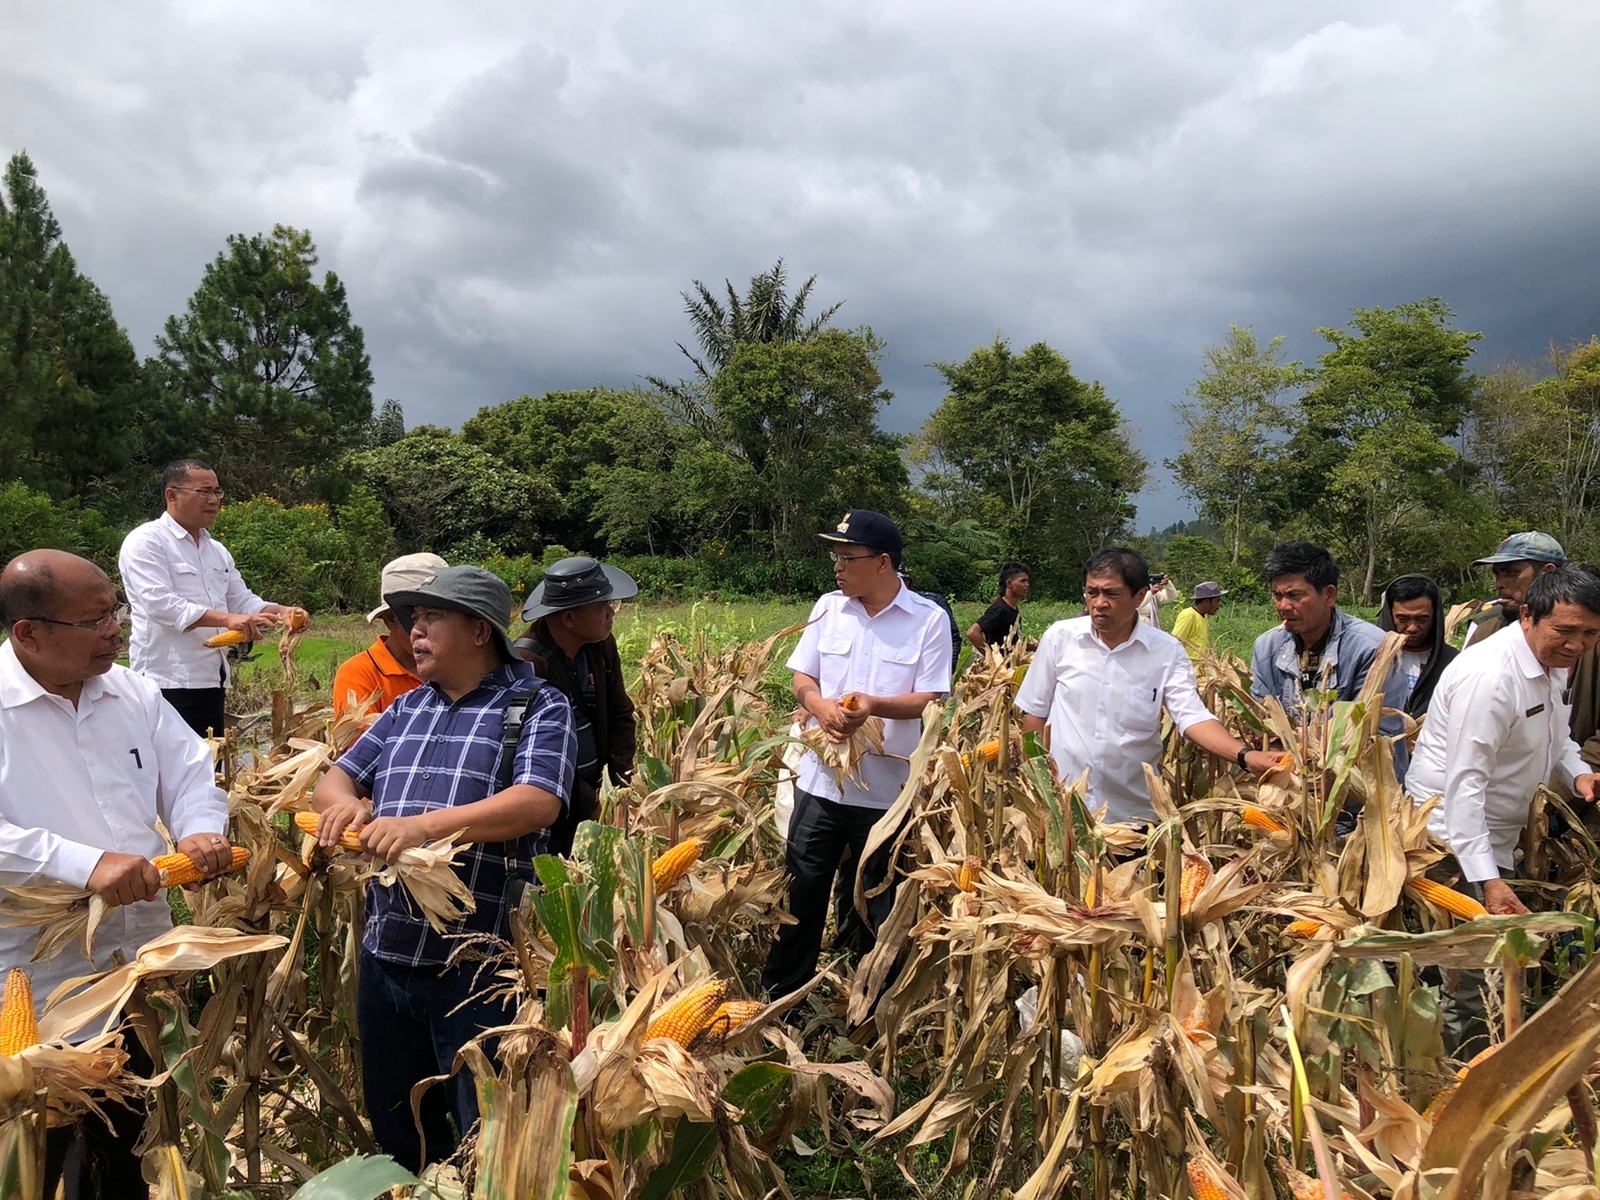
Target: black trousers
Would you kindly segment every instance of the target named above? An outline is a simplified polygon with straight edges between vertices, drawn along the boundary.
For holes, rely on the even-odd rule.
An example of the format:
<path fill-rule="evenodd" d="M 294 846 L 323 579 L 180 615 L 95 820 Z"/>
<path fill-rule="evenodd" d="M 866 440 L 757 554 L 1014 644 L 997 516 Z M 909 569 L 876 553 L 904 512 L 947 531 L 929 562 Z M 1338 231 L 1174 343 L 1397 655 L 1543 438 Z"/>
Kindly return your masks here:
<path fill-rule="evenodd" d="M 54 1198 L 58 1181 L 65 1181 L 64 1200 L 144 1200 L 150 1192 L 142 1177 L 141 1160 L 133 1151 L 145 1125 L 146 1107 L 142 1096 L 134 1096 L 131 1107 L 108 1101 L 101 1105 L 111 1125 L 89 1112 L 73 1124 L 48 1131 L 43 1196 Z M 124 1035 L 124 1048 L 130 1055 L 126 1070 L 147 1078 L 153 1073 L 152 1063 L 131 1028 Z"/>
<path fill-rule="evenodd" d="M 796 788 L 784 865 L 790 877 L 789 910 L 798 923 L 781 927 L 764 969 L 760 985 L 770 997 L 779 997 L 807 983 L 816 972 L 830 897 L 841 865 L 848 851 L 852 895 L 855 864 L 859 861 L 871 829 L 884 813 L 880 810 L 836 803 Z M 837 943 L 864 954 L 875 944 L 875 933 L 893 906 L 893 888 L 868 901 L 869 921 L 863 924 L 852 903 L 839 925 Z M 885 845 L 868 860 L 864 878 L 869 887 L 881 882 L 887 870 L 891 848 Z"/>
<path fill-rule="evenodd" d="M 224 703 L 225 689 L 219 686 L 214 688 L 202 688 L 162 689 L 162 694 L 189 727 L 201 736 L 222 736 L 225 722 Z"/>

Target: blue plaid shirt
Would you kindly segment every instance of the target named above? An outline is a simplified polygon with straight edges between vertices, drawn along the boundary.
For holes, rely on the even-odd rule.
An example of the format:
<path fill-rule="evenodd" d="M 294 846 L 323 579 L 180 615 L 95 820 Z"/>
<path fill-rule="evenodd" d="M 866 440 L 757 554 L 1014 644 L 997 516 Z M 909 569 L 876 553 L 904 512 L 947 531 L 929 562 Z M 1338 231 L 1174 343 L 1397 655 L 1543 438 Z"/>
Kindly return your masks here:
<path fill-rule="evenodd" d="M 478 687 L 454 703 L 434 684 L 426 684 L 398 698 L 337 763 L 372 798 L 375 817 L 402 817 L 483 800 L 497 791 L 504 714 L 516 693 L 533 690 L 520 734 L 511 783 L 538 787 L 569 803 L 577 751 L 572 707 L 560 690 L 538 678 L 531 663 L 517 662 L 499 666 L 483 678 Z M 532 877 L 531 861 L 549 843 L 547 828 L 510 842 L 470 844 L 462 851 L 454 868 L 474 894 L 477 907 L 442 936 L 433 931 L 402 885 L 370 887 L 363 946 L 379 959 L 413 966 L 446 964 L 453 947 L 450 939 L 465 935 L 502 934 L 509 915 L 509 886 L 515 876 Z"/>

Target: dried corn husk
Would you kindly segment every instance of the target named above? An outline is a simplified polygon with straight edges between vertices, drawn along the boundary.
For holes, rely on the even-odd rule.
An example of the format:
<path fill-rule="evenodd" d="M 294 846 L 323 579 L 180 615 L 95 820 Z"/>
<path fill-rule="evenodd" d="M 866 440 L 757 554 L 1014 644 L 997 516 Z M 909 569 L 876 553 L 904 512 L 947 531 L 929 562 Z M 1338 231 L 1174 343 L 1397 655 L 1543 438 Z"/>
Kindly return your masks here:
<path fill-rule="evenodd" d="M 456 845 L 456 835 L 401 851 L 395 862 L 370 869 L 364 876 L 383 886 L 403 885 L 436 933 L 444 934 L 448 927 L 476 909 L 476 902 L 470 890 L 454 869 L 455 856 L 464 848 Z"/>
<path fill-rule="evenodd" d="M 93 937 L 110 908 L 98 896 L 69 884 L 48 883 L 38 885 L 3 888 L 4 897 L 0 899 L 0 927 L 15 928 L 39 927 L 38 943 L 31 961 L 48 961 L 59 955 L 67 946 L 75 943 L 86 960 L 93 960 Z"/>
<path fill-rule="evenodd" d="M 847 740 L 840 742 L 833 741 L 820 726 L 813 724 L 801 731 L 801 738 L 816 754 L 821 764 L 832 772 L 841 786 L 848 781 L 862 782 L 859 766 L 868 753 L 882 755 L 884 728 L 882 718 L 870 715 Z"/>

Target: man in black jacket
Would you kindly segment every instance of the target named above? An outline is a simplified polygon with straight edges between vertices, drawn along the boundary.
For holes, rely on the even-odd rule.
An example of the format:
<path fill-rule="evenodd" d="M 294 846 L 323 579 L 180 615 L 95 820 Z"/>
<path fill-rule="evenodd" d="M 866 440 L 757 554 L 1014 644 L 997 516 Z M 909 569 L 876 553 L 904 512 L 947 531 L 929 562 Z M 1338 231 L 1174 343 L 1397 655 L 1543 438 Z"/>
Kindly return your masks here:
<path fill-rule="evenodd" d="M 1436 685 L 1444 669 L 1460 652 L 1445 641 L 1444 612 L 1439 588 L 1431 578 L 1418 574 L 1406 574 L 1393 580 L 1383 592 L 1382 605 L 1376 623 L 1382 630 L 1400 632 L 1404 637 L 1399 673 L 1405 681 L 1404 711 L 1410 716 L 1419 719 L 1426 714 Z M 1410 757 L 1408 749 L 1402 742 L 1396 750 L 1396 774 L 1403 783 Z"/>
<path fill-rule="evenodd" d="M 618 602 L 636 596 L 637 584 L 624 572 L 587 557 L 571 557 L 553 563 L 525 603 L 521 616 L 531 623 L 514 648 L 570 699 L 577 725 L 578 755 L 572 804 L 552 828 L 549 853 L 570 854 L 577 823 L 597 816 L 599 789 L 606 768 L 616 783 L 625 783 L 633 773 L 637 746 L 635 709 L 625 689 L 620 656 L 612 628 Z"/>

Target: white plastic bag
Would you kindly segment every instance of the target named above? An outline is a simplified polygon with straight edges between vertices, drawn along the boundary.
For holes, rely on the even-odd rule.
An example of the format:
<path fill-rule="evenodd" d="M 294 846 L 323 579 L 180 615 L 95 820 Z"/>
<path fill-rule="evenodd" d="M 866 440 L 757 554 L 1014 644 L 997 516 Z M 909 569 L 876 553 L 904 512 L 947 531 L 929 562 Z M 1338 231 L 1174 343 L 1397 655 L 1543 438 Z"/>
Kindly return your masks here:
<path fill-rule="evenodd" d="M 794 782 L 797 777 L 797 768 L 807 749 L 802 743 L 795 741 L 787 745 L 782 756 L 775 797 L 774 819 L 779 836 L 786 843 L 794 806 Z M 798 740 L 802 727 L 797 723 L 793 723 L 789 731 L 789 736 Z"/>
<path fill-rule="evenodd" d="M 1080 1061 L 1085 1051 L 1085 1045 L 1075 1033 L 1063 1027 L 1060 1032 L 1063 1074 L 1068 1081 L 1063 1089 L 1070 1092 L 1076 1080 Z M 1022 1030 L 1030 1029 L 1037 1018 L 1038 988 L 1036 984 L 1029 988 L 1016 999 L 1015 1004 Z M 1045 1075 L 1048 1080 L 1051 1073 L 1051 1064 L 1046 1060 Z"/>

